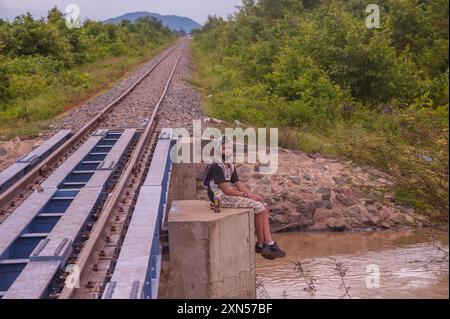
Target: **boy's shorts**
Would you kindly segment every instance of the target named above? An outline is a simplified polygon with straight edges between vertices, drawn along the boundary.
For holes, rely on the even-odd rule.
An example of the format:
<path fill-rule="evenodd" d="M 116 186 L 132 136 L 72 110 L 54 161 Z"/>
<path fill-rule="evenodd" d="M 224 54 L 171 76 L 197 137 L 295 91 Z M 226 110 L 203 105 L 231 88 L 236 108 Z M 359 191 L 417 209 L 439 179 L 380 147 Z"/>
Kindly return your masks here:
<path fill-rule="evenodd" d="M 253 208 L 255 212 L 255 214 L 258 214 L 262 212 L 267 209 L 267 204 L 266 204 L 262 202 L 253 200 L 248 198 L 236 196 L 231 196 L 223 195 L 221 198 L 221 206 L 225 208 Z"/>

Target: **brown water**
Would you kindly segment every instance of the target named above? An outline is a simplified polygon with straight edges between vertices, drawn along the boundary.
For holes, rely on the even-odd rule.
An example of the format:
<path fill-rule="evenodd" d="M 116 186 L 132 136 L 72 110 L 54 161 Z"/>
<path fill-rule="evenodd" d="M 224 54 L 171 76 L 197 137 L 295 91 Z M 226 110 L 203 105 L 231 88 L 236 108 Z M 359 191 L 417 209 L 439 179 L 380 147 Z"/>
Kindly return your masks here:
<path fill-rule="evenodd" d="M 276 240 L 288 254 L 287 258 L 273 261 L 268 261 L 259 256 L 257 258 L 257 268 L 258 288 L 258 298 L 318 298 L 395 298 L 449 298 L 448 236 L 442 235 L 432 242 L 428 236 L 411 231 L 387 232 L 359 233 L 289 233 L 276 235 Z M 295 264 L 301 262 L 301 271 Z"/>

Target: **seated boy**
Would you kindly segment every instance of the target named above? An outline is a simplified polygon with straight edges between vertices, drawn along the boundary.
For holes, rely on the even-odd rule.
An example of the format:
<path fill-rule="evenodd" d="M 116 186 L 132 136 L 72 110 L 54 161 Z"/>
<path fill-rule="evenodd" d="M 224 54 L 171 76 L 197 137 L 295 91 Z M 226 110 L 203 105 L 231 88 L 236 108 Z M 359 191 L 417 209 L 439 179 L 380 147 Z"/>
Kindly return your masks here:
<path fill-rule="evenodd" d="M 228 208 L 253 208 L 255 213 L 255 225 L 258 242 L 255 249 L 257 253 L 261 254 L 264 258 L 269 259 L 282 258 L 286 256 L 285 252 L 280 248 L 278 244 L 273 241 L 270 230 L 269 221 L 269 211 L 262 197 L 249 191 L 241 182 L 237 172 L 233 164 L 225 162 L 225 155 L 226 145 L 230 143 L 228 138 L 225 136 L 221 138 L 222 158 L 222 162 L 209 165 L 205 178 L 208 185 L 208 197 L 213 202 L 216 195 L 220 200 L 221 207 Z"/>

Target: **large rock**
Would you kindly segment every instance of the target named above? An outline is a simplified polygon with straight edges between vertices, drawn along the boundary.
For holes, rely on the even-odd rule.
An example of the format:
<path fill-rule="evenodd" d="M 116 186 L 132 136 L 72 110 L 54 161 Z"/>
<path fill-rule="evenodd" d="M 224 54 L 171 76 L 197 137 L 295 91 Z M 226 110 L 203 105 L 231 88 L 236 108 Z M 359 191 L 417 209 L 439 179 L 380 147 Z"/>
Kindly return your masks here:
<path fill-rule="evenodd" d="M 323 186 L 321 186 L 317 192 L 317 193 L 321 194 L 322 199 L 326 200 L 330 200 L 331 198 L 331 191 L 330 189 Z"/>
<path fill-rule="evenodd" d="M 297 194 L 297 195 L 301 200 L 303 202 L 310 203 L 314 202 L 319 199 L 321 198 L 314 194 L 313 193 L 302 192 Z"/>
<path fill-rule="evenodd" d="M 303 219 L 301 214 L 296 212 L 295 212 L 288 214 L 288 223 L 291 224 L 295 224 L 301 227 L 304 227 L 309 225 L 308 221 L 305 225 L 305 221 Z"/>
<path fill-rule="evenodd" d="M 299 206 L 298 210 L 301 215 L 301 218 L 302 226 L 309 226 L 314 224 L 314 216 L 316 208 L 315 207 L 313 203 L 306 203 L 299 205 Z"/>
<path fill-rule="evenodd" d="M 281 224 L 287 224 L 289 221 L 288 217 L 282 214 L 278 214 L 278 215 L 273 216 L 273 220 L 278 223 Z"/>
<path fill-rule="evenodd" d="M 333 177 L 333 179 L 337 185 L 340 185 L 345 183 L 346 181 L 346 179 L 342 177 Z"/>
<path fill-rule="evenodd" d="M 260 194 L 264 196 L 267 194 L 269 194 L 271 189 L 270 184 L 259 184 L 253 187 L 252 186 L 252 191 L 257 194 Z"/>
<path fill-rule="evenodd" d="M 287 196 L 286 195 L 286 200 L 293 203 L 299 203 L 304 201 L 300 195 L 295 192 L 289 192 Z"/>
<path fill-rule="evenodd" d="M 281 197 L 284 199 L 288 199 L 288 198 L 290 194 L 288 191 L 285 190 L 281 192 Z"/>
<path fill-rule="evenodd" d="M 362 211 L 359 207 L 355 206 L 354 206 L 347 209 L 347 215 L 353 218 L 360 220 L 362 215 Z"/>
<path fill-rule="evenodd" d="M 349 217 L 348 217 L 344 219 L 344 223 L 354 229 L 357 229 L 364 228 L 364 224 L 360 221 L 360 219 Z"/>
<path fill-rule="evenodd" d="M 359 195 L 353 191 L 354 190 L 347 188 L 345 188 L 340 190 L 336 196 L 336 199 L 343 204 L 348 207 L 358 204 Z"/>
<path fill-rule="evenodd" d="M 324 223 L 326 222 L 318 222 L 313 225 L 308 227 L 307 229 L 310 231 L 324 231 L 329 230 L 329 227 Z"/>
<path fill-rule="evenodd" d="M 287 201 L 283 203 L 282 206 L 286 211 L 294 213 L 297 212 L 298 207 L 297 204 L 295 204 L 289 201 Z"/>
<path fill-rule="evenodd" d="M 316 201 L 312 204 L 316 207 L 314 208 L 324 208 L 331 209 L 332 207 L 332 205 L 330 201 L 328 200 L 319 200 L 317 201 Z"/>
<path fill-rule="evenodd" d="M 286 208 L 285 208 L 280 205 L 275 205 L 277 206 L 273 206 L 269 208 L 269 210 L 271 214 L 271 215 L 275 215 L 282 214 L 286 213 Z"/>
<path fill-rule="evenodd" d="M 331 217 L 333 212 L 332 210 L 324 208 L 317 208 L 314 214 L 314 219 L 315 223 L 319 223 L 325 221 Z"/>
<path fill-rule="evenodd" d="M 301 178 L 298 176 L 291 176 L 290 178 L 293 183 L 299 185 L 301 184 Z"/>
<path fill-rule="evenodd" d="M 393 221 L 396 226 L 399 225 L 403 225 L 407 223 L 407 219 L 406 216 L 405 216 L 400 213 L 393 212 L 389 214 L 389 219 Z"/>
<path fill-rule="evenodd" d="M 346 229 L 346 225 L 340 220 L 335 218 L 329 218 L 326 223 L 326 224 L 330 230 L 335 231 L 343 231 Z"/>
<path fill-rule="evenodd" d="M 383 220 L 382 215 L 378 209 L 370 208 L 369 210 L 368 208 L 368 213 L 366 216 L 369 221 L 367 224 L 369 225 L 380 226 Z"/>
<path fill-rule="evenodd" d="M 411 223 L 406 217 L 398 214 L 400 210 L 390 195 L 393 191 L 386 188 L 386 184 L 380 179 L 387 178 L 380 172 L 374 177 L 369 174 L 367 169 L 358 167 L 349 161 L 345 162 L 322 157 L 312 157 L 300 151 L 292 151 L 280 149 L 278 170 L 275 174 L 268 176 L 253 173 L 254 165 L 243 164 L 237 166 L 243 182 L 256 192 L 265 197 L 271 209 L 270 213 L 273 226 L 277 228 L 288 229 L 279 226 L 287 227 L 285 223 L 301 226 L 309 230 L 329 229 L 326 223 L 330 217 L 339 220 L 349 229 L 353 229 L 394 227 Z M 320 218 L 314 218 L 316 212 Z M 331 227 L 339 229 L 341 225 Z M 327 218 L 320 217 L 329 214 Z"/>

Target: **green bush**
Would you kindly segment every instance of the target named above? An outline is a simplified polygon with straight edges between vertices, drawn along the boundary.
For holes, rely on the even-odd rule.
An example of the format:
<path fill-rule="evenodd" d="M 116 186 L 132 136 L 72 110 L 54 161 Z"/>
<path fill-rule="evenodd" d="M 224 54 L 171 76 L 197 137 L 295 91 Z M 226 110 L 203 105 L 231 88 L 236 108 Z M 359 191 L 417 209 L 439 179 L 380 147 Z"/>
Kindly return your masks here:
<path fill-rule="evenodd" d="M 423 1 L 419 0 L 383 0 L 378 2 L 381 9 L 381 29 L 368 29 L 365 25 L 367 0 L 324 0 L 318 1 L 268 0 L 261 1 L 245 0 L 239 10 L 226 20 L 210 16 L 204 27 L 194 34 L 194 53 L 200 67 L 194 82 L 205 91 L 207 110 L 211 115 L 230 121 L 239 120 L 250 124 L 282 127 L 281 145 L 303 148 L 308 151 L 321 151 L 352 159 L 361 164 L 371 165 L 386 171 L 397 179 L 398 202 L 418 207 L 426 213 L 437 212 L 437 220 L 448 219 L 448 123 L 449 62 L 448 58 L 449 36 L 448 0 Z M 433 159 L 432 165 L 422 158 Z"/>
<path fill-rule="evenodd" d="M 4 61 L 4 60 L 5 59 L 0 56 L 0 106 L 9 98 L 9 90 L 10 82 Z M 0 112 L 2 110 L 0 107 Z"/>
<path fill-rule="evenodd" d="M 130 64 L 139 62 L 133 58 L 137 56 L 143 57 L 147 53 L 175 39 L 176 35 L 155 19 L 143 18 L 134 23 L 126 21 L 116 25 L 105 25 L 99 22 L 87 20 L 80 29 L 68 29 L 63 15 L 56 7 L 49 11 L 47 19 L 35 19 L 29 13 L 16 17 L 12 22 L 0 21 L 0 129 L 17 126 L 17 121 L 24 125 L 34 125 L 33 121 L 40 121 L 52 118 L 64 109 L 64 105 L 71 101 L 69 97 L 76 97 L 93 88 L 98 80 L 95 73 L 101 73 L 96 69 L 104 67 L 108 70 L 114 67 L 123 72 L 123 65 L 102 66 L 102 60 L 129 58 Z M 102 77 L 103 81 L 112 79 Z"/>

